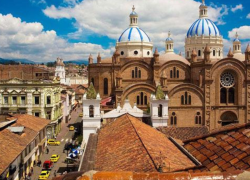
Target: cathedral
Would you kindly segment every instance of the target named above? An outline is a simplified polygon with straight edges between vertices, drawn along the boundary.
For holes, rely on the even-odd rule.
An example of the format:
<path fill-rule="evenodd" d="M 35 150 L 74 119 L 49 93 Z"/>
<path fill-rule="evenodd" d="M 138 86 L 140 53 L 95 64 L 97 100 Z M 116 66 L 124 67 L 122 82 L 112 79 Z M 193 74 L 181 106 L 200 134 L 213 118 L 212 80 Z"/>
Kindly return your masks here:
<path fill-rule="evenodd" d="M 250 48 L 248 44 L 244 54 L 241 51 L 241 43 L 237 33 L 233 42 L 233 49 L 229 51 L 227 57 L 223 57 L 223 38 L 218 28 L 208 17 L 208 8 L 203 0 L 199 8 L 199 17 L 190 27 L 187 31 L 185 39 L 185 57 L 174 53 L 174 42 L 170 32 L 165 42 L 165 54 L 159 54 L 157 49 L 153 50 L 153 44 L 150 38 L 138 25 L 139 17 L 134 7 L 129 17 L 129 26 L 119 37 L 116 44 L 116 50 L 111 58 L 102 59 L 99 53 L 97 59 L 97 63 L 93 63 L 93 58 L 90 54 L 89 61 L 89 83 L 92 83 L 102 99 L 113 99 L 109 104 L 116 108 L 119 104 L 123 105 L 127 98 L 132 106 L 136 103 L 137 107 L 146 111 L 148 109 L 151 95 L 155 93 L 157 87 L 160 85 L 164 93 L 169 96 L 168 111 L 168 125 L 181 127 L 188 126 L 206 126 L 212 129 L 227 125 L 231 123 L 246 123 L 250 121 Z"/>

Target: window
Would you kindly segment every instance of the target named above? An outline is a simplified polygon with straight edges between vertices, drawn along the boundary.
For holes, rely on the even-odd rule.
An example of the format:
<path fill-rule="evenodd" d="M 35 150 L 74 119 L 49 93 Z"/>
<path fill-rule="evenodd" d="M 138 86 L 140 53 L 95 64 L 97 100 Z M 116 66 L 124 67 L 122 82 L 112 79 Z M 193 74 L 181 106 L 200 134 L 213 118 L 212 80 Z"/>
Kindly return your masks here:
<path fill-rule="evenodd" d="M 47 104 L 51 104 L 51 96 L 47 96 Z"/>
<path fill-rule="evenodd" d="M 201 50 L 198 50 L 198 56 L 201 56 Z"/>
<path fill-rule="evenodd" d="M 162 106 L 163 105 L 159 104 L 158 109 L 158 117 L 162 117 Z"/>
<path fill-rule="evenodd" d="M 191 95 L 187 92 L 185 92 L 184 95 L 181 96 L 181 104 L 184 105 L 191 105 Z"/>
<path fill-rule="evenodd" d="M 177 125 L 177 117 L 175 112 L 172 112 L 170 123 L 172 125 Z"/>
<path fill-rule="evenodd" d="M 17 104 L 17 96 L 13 96 L 12 98 L 12 102 L 13 104 Z"/>
<path fill-rule="evenodd" d="M 221 89 L 220 90 L 220 103 L 230 103 L 234 104 L 235 102 L 235 79 L 233 75 L 229 72 L 226 72 L 222 74 L 220 78 Z"/>
<path fill-rule="evenodd" d="M 121 51 L 121 55 L 124 55 L 124 51 Z"/>
<path fill-rule="evenodd" d="M 150 55 L 150 53 L 151 52 L 147 51 L 147 55 Z"/>
<path fill-rule="evenodd" d="M 217 55 L 216 54 L 216 51 L 214 49 L 213 51 L 213 56 Z"/>
<path fill-rule="evenodd" d="M 178 68 L 174 67 L 173 66 L 173 70 L 170 70 L 170 78 L 179 78 L 179 72 Z"/>
<path fill-rule="evenodd" d="M 95 106 L 91 105 L 89 107 L 89 117 L 94 117 L 94 107 Z"/>
<path fill-rule="evenodd" d="M 104 78 L 104 94 L 107 95 L 108 93 L 108 79 L 106 78 Z"/>
<path fill-rule="evenodd" d="M 138 53 L 138 51 L 134 51 L 134 54 L 137 55 Z"/>
<path fill-rule="evenodd" d="M 6 95 L 4 98 L 4 104 L 8 104 L 8 97 Z"/>
<path fill-rule="evenodd" d="M 21 96 L 21 104 L 24 105 L 26 101 L 26 97 L 25 96 Z"/>
<path fill-rule="evenodd" d="M 34 98 L 35 102 L 35 104 L 40 104 L 40 100 L 39 96 L 35 96 L 35 100 Z"/>
<path fill-rule="evenodd" d="M 167 45 L 167 51 L 168 49 L 168 43 Z"/>
<path fill-rule="evenodd" d="M 201 113 L 199 112 L 197 112 L 195 118 L 195 124 L 200 124 L 201 125 L 202 124 Z"/>
<path fill-rule="evenodd" d="M 187 57 L 189 57 L 189 51 L 187 51 Z"/>
<path fill-rule="evenodd" d="M 221 56 L 220 53 L 221 55 L 220 49 L 218 53 L 219 53 L 219 56 Z"/>
<path fill-rule="evenodd" d="M 140 92 L 137 96 L 136 102 L 137 100 L 137 105 L 147 105 L 148 101 L 146 93 Z"/>
<path fill-rule="evenodd" d="M 137 67 L 136 66 L 134 70 L 132 70 L 132 78 L 141 78 L 141 70 Z"/>
<path fill-rule="evenodd" d="M 39 112 L 36 112 L 35 111 L 34 116 L 39 117 L 40 117 L 40 113 Z"/>
<path fill-rule="evenodd" d="M 51 112 L 49 110 L 46 114 L 46 118 L 50 120 L 51 120 Z"/>
<path fill-rule="evenodd" d="M 91 78 L 91 81 L 94 86 L 94 78 Z"/>

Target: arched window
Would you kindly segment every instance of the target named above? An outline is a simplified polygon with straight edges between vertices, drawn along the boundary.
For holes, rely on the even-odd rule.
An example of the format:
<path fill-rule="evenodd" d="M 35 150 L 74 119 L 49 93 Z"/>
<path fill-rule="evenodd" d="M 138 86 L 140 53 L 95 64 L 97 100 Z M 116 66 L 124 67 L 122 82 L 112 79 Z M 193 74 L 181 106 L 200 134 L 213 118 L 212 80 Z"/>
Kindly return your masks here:
<path fill-rule="evenodd" d="M 226 103 L 227 96 L 227 92 L 226 88 L 221 88 L 220 93 L 220 103 Z"/>
<path fill-rule="evenodd" d="M 175 79 L 176 76 L 176 67 L 174 67 L 173 69 L 173 73 L 175 73 L 173 75 Z"/>
<path fill-rule="evenodd" d="M 135 66 L 135 78 L 137 78 L 138 72 L 137 73 L 138 69 L 137 66 L 136 68 Z"/>
<path fill-rule="evenodd" d="M 195 118 L 195 124 L 202 124 L 202 120 L 200 112 L 197 112 Z"/>
<path fill-rule="evenodd" d="M 94 78 L 91 78 L 91 81 L 94 86 Z"/>
<path fill-rule="evenodd" d="M 229 103 L 234 103 L 235 102 L 234 93 L 235 95 L 234 90 L 234 88 L 230 88 L 229 91 L 229 98 L 228 96 L 229 100 Z"/>
<path fill-rule="evenodd" d="M 217 55 L 216 54 L 216 51 L 214 49 L 213 51 L 213 56 Z"/>
<path fill-rule="evenodd" d="M 184 96 L 182 94 L 181 99 L 181 104 L 184 105 Z"/>
<path fill-rule="evenodd" d="M 104 78 L 104 95 L 107 95 L 108 93 L 108 79 L 106 78 Z"/>
<path fill-rule="evenodd" d="M 179 70 L 177 70 L 177 78 L 179 78 Z"/>
<path fill-rule="evenodd" d="M 144 104 L 147 105 L 147 96 L 144 96 Z"/>
<path fill-rule="evenodd" d="M 170 72 L 170 78 L 173 78 L 173 73 L 171 69 Z"/>
<path fill-rule="evenodd" d="M 167 51 L 168 49 L 168 43 L 167 45 Z"/>
<path fill-rule="evenodd" d="M 184 95 L 181 96 L 181 104 L 184 105 L 191 105 L 191 95 L 187 92 L 185 92 Z"/>
<path fill-rule="evenodd" d="M 121 51 L 121 55 L 124 55 L 124 51 Z"/>
<path fill-rule="evenodd" d="M 135 78 L 134 74 L 135 75 L 134 70 L 133 69 L 132 72 L 132 78 Z"/>
<path fill-rule="evenodd" d="M 189 51 L 187 51 L 187 57 L 189 57 Z"/>
<path fill-rule="evenodd" d="M 162 106 L 163 105 L 159 104 L 158 109 L 158 117 L 162 117 Z"/>
<path fill-rule="evenodd" d="M 137 105 L 141 104 L 140 103 L 140 96 L 138 94 L 137 99 Z"/>
<path fill-rule="evenodd" d="M 219 50 L 218 54 L 219 52 L 219 56 L 221 56 L 221 51 Z"/>
<path fill-rule="evenodd" d="M 170 70 L 170 78 L 179 78 L 179 72 L 178 68 L 174 67 L 173 66 L 173 70 Z"/>
<path fill-rule="evenodd" d="M 175 112 L 172 112 L 172 114 L 170 124 L 173 125 L 177 125 L 177 117 Z"/>
<path fill-rule="evenodd" d="M 140 72 L 138 74 L 140 79 L 141 77 L 141 70 L 137 71 Z"/>
<path fill-rule="evenodd" d="M 94 117 L 94 107 L 95 106 L 91 105 L 89 107 L 89 117 Z"/>
<path fill-rule="evenodd" d="M 47 104 L 51 104 L 51 96 L 47 96 Z"/>
<path fill-rule="evenodd" d="M 201 50 L 198 50 L 198 56 L 201 56 Z"/>
<path fill-rule="evenodd" d="M 140 93 L 141 105 L 143 105 L 143 92 Z"/>
<path fill-rule="evenodd" d="M 240 45 L 238 45 L 238 50 L 240 50 Z"/>

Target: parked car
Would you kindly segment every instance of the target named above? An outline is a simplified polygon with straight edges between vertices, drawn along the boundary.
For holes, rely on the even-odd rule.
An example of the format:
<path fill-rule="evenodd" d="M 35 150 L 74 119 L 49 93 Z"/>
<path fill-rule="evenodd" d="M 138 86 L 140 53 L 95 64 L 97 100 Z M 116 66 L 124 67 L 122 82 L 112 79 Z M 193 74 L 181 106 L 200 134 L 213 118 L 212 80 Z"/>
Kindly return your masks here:
<path fill-rule="evenodd" d="M 54 162 L 54 163 L 58 161 L 60 157 L 61 156 L 57 154 L 53 154 L 50 159 L 50 161 Z"/>
<path fill-rule="evenodd" d="M 48 139 L 47 144 L 50 145 L 60 145 L 60 141 L 54 140 L 56 139 Z"/>
<path fill-rule="evenodd" d="M 39 176 L 39 180 L 41 180 L 48 179 L 50 174 L 50 171 L 48 170 L 42 170 L 40 175 Z"/>
<path fill-rule="evenodd" d="M 53 162 L 51 160 L 48 160 L 44 161 L 43 165 L 43 169 L 47 169 L 46 170 L 54 168 L 53 167 Z"/>
<path fill-rule="evenodd" d="M 71 125 L 69 128 L 70 131 L 74 131 L 75 129 L 75 127 Z"/>

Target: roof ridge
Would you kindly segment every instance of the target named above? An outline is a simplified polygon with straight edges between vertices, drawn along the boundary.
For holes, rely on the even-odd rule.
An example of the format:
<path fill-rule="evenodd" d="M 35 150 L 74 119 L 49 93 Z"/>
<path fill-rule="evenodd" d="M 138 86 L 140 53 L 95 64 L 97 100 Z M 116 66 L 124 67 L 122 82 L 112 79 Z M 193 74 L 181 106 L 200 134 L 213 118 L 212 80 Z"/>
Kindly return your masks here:
<path fill-rule="evenodd" d="M 125 114 L 132 126 L 139 139 L 147 153 L 150 158 L 152 162 L 155 167 L 156 170 L 158 171 L 157 165 L 155 163 L 151 155 L 143 142 L 142 139 L 137 131 L 137 130 L 129 117 L 129 116 L 133 116 L 127 113 Z"/>
<path fill-rule="evenodd" d="M 196 136 L 198 137 L 191 138 L 187 140 L 184 140 L 183 143 L 186 144 L 184 143 L 189 143 L 189 142 L 204 138 L 214 135 L 218 134 L 222 132 L 229 131 L 231 131 L 245 127 L 246 127 L 250 126 L 250 123 L 247 123 L 243 124 L 239 124 L 239 125 L 235 127 L 236 126 L 225 128 L 226 129 L 216 130 L 214 132 L 210 132 L 209 134 L 201 136 Z"/>

